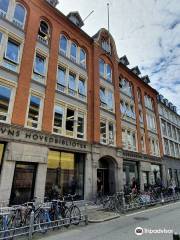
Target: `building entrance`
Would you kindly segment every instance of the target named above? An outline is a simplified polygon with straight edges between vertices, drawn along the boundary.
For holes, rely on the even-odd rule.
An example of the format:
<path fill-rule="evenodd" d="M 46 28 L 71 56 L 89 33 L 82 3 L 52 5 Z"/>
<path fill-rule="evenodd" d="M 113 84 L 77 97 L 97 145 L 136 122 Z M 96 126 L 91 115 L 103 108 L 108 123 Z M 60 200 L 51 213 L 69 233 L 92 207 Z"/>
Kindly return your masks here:
<path fill-rule="evenodd" d="M 115 163 L 109 158 L 104 157 L 99 160 L 99 168 L 97 170 L 97 177 L 100 181 L 102 185 L 102 194 L 105 195 L 110 195 L 115 193 L 115 188 L 116 190 L 115 183 Z M 99 184 L 97 181 L 97 190 L 99 190 Z"/>
<path fill-rule="evenodd" d="M 36 170 L 37 166 L 38 165 L 30 163 L 32 164 L 21 163 L 17 162 L 16 165 L 14 175 L 13 184 L 11 193 L 10 202 L 11 205 L 16 204 L 21 204 L 32 200 L 34 196 L 34 186 L 35 186 Z"/>

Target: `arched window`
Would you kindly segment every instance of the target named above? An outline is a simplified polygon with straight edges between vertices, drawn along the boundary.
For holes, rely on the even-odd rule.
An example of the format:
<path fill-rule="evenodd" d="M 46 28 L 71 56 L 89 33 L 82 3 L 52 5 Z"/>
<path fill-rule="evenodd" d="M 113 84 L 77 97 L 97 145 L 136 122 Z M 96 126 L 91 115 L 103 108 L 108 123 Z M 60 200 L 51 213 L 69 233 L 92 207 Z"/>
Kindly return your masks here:
<path fill-rule="evenodd" d="M 106 74 L 107 80 L 112 81 L 112 72 L 111 67 L 108 63 L 107 65 L 106 72 L 107 70 Z"/>
<path fill-rule="evenodd" d="M 8 10 L 9 2 L 9 0 L 0 0 L 0 15 L 5 17 Z"/>
<path fill-rule="evenodd" d="M 100 76 L 104 77 L 105 75 L 105 64 L 104 60 L 100 59 L 99 62 L 99 72 Z"/>
<path fill-rule="evenodd" d="M 80 65 L 85 68 L 86 66 L 86 54 L 84 50 L 82 49 L 80 49 Z"/>
<path fill-rule="evenodd" d="M 25 10 L 24 6 L 20 5 L 22 4 L 16 3 L 14 14 L 13 21 L 15 24 L 21 28 L 23 28 L 25 23 L 26 10 Z"/>
<path fill-rule="evenodd" d="M 71 47 L 70 53 L 70 57 L 72 61 L 76 62 L 77 58 L 77 48 L 76 44 L 72 42 Z"/>
<path fill-rule="evenodd" d="M 67 54 L 68 41 L 66 37 L 63 35 L 61 35 L 60 40 L 60 46 L 59 44 L 60 49 L 60 53 L 66 56 Z"/>
<path fill-rule="evenodd" d="M 48 44 L 49 36 L 49 28 L 48 24 L 44 21 L 42 21 L 44 20 L 40 21 L 40 25 L 38 35 L 39 40 L 43 42 L 44 43 Z"/>

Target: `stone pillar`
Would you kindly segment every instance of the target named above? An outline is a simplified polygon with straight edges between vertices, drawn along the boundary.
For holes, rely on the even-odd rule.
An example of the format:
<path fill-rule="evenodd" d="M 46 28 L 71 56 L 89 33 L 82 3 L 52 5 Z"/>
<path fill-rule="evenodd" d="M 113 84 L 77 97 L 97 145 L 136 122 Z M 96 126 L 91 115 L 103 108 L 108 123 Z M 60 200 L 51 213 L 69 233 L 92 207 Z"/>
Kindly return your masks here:
<path fill-rule="evenodd" d="M 116 170 L 116 180 L 115 178 L 116 186 L 116 192 L 118 192 L 123 191 L 124 187 L 123 189 L 123 164 L 121 163 L 122 164 L 118 164 Z"/>
<path fill-rule="evenodd" d="M 92 162 L 92 158 L 91 160 L 92 156 L 91 153 L 89 153 L 86 155 L 85 166 L 85 175 L 84 192 L 84 199 L 87 200 L 92 200 L 93 198 L 93 193 L 92 191 L 93 185 L 92 170 L 93 172 L 92 165 L 93 167 Z"/>
<path fill-rule="evenodd" d="M 142 165 L 140 161 L 138 169 L 139 173 L 139 177 L 140 189 L 142 191 L 144 191 L 144 183 L 143 176 Z"/>
<path fill-rule="evenodd" d="M 92 164 L 92 198 L 95 199 L 96 199 L 97 191 L 97 172 L 98 166 L 99 154 L 93 153 Z"/>
<path fill-rule="evenodd" d="M 6 157 L 7 154 L 5 152 L 5 155 L 2 168 L 1 170 L 0 187 L 0 202 L 6 202 L 4 203 L 8 204 L 10 199 L 12 186 L 14 174 L 15 166 L 15 161 L 8 161 Z"/>
<path fill-rule="evenodd" d="M 40 164 L 42 163 L 38 164 L 37 168 L 36 177 L 35 188 L 34 193 L 34 197 L 37 198 L 37 201 L 44 201 L 45 190 L 46 178 L 47 168 L 47 164 Z"/>
<path fill-rule="evenodd" d="M 163 186 L 167 187 L 168 183 L 167 181 L 168 181 L 167 177 L 167 173 L 166 169 L 165 164 L 162 164 L 161 167 L 161 171 L 162 177 L 161 175 Z"/>

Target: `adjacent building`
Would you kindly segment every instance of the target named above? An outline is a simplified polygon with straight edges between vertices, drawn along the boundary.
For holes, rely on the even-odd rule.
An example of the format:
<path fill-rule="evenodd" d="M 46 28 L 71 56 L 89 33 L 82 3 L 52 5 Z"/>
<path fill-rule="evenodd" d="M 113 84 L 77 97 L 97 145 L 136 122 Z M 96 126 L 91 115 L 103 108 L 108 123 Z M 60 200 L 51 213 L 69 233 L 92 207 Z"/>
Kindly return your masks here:
<path fill-rule="evenodd" d="M 163 159 L 165 168 L 166 179 L 165 183 L 167 187 L 171 182 L 171 179 L 174 179 L 175 182 L 177 187 L 180 187 L 180 117 L 177 113 L 177 110 L 175 106 L 161 95 L 158 95 L 159 106 L 159 112 L 161 127 L 161 133 L 163 141 L 163 147 L 164 155 Z"/>
<path fill-rule="evenodd" d="M 49 197 L 58 194 L 77 193 L 77 199 L 89 200 L 96 197 L 97 189 L 97 178 L 101 178 L 104 194 L 112 194 L 130 185 L 134 176 L 142 189 L 149 184 L 154 184 L 160 177 L 165 183 L 166 179 L 166 173 L 163 161 L 163 148 L 158 108 L 157 91 L 148 85 L 150 81 L 147 75 L 142 77 L 138 68 L 129 69 L 127 56 L 119 58 L 116 49 L 116 45 L 112 36 L 106 29 L 102 28 L 92 38 L 81 29 L 84 24 L 78 12 L 72 12 L 65 16 L 55 8 L 58 1 L 54 0 L 19 0 L 0 1 L 0 194 L 0 201 L 5 201 L 13 204 L 28 201 L 34 197 L 40 198 Z"/>

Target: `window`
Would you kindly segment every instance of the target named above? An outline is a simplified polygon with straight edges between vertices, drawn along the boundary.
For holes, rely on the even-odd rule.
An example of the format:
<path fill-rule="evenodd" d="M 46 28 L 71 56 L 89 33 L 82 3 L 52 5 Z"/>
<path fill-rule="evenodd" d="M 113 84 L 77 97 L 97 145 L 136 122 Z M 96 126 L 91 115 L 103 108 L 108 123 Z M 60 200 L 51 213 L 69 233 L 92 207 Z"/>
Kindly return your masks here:
<path fill-rule="evenodd" d="M 126 108 L 123 100 L 121 100 L 120 103 L 120 108 L 122 115 L 123 118 L 126 113 Z"/>
<path fill-rule="evenodd" d="M 106 135 L 106 122 L 102 122 L 101 120 L 100 125 L 100 142 L 102 143 L 106 143 L 107 142 Z"/>
<path fill-rule="evenodd" d="M 130 114 L 131 118 L 136 119 L 136 117 L 134 107 L 132 104 L 130 107 Z"/>
<path fill-rule="evenodd" d="M 113 92 L 112 91 L 108 91 L 107 94 L 107 106 L 109 110 L 113 111 L 114 102 L 113 99 Z"/>
<path fill-rule="evenodd" d="M 140 123 L 143 123 L 143 114 L 141 110 L 139 110 L 139 117 Z"/>
<path fill-rule="evenodd" d="M 122 129 L 122 134 L 123 148 L 126 149 L 134 151 L 136 151 L 136 133 L 132 130 Z"/>
<path fill-rule="evenodd" d="M 175 156 L 174 145 L 174 144 L 171 140 L 170 143 L 170 148 L 171 156 Z"/>
<path fill-rule="evenodd" d="M 141 136 L 141 144 L 142 152 L 145 152 L 145 147 L 144 136 Z"/>
<path fill-rule="evenodd" d="M 84 176 L 85 162 L 84 155 L 82 154 L 77 153 L 63 152 L 54 151 L 50 150 L 48 154 L 48 158 L 47 171 L 46 177 L 45 196 L 49 198 L 48 199 L 52 200 L 58 197 L 59 194 L 65 195 L 72 194 L 76 194 L 76 200 L 82 200 L 84 195 Z"/>
<path fill-rule="evenodd" d="M 110 43 L 107 42 L 109 41 L 103 40 L 102 39 L 101 45 L 102 49 L 108 53 L 111 54 L 111 47 Z"/>
<path fill-rule="evenodd" d="M 141 104 L 142 104 L 141 92 L 139 88 L 137 92 L 138 99 L 138 103 Z"/>
<path fill-rule="evenodd" d="M 164 138 L 164 145 L 165 155 L 169 155 L 170 151 L 169 152 L 169 147 L 168 140 Z"/>
<path fill-rule="evenodd" d="M 107 65 L 107 80 L 112 81 L 112 72 L 111 67 L 108 63 Z"/>
<path fill-rule="evenodd" d="M 86 66 L 86 54 L 84 50 L 82 49 L 80 49 L 80 65 L 85 68 Z"/>
<path fill-rule="evenodd" d="M 100 101 L 102 106 L 106 105 L 105 106 L 107 105 L 106 100 L 105 89 L 101 87 L 100 88 Z"/>
<path fill-rule="evenodd" d="M 70 57 L 72 61 L 76 62 L 77 58 L 77 47 L 75 43 L 72 43 L 71 46 L 70 53 Z"/>
<path fill-rule="evenodd" d="M 67 54 L 67 50 L 68 42 L 67 38 L 63 35 L 61 35 L 60 40 L 60 53 L 66 56 Z"/>
<path fill-rule="evenodd" d="M 55 106 L 54 117 L 54 126 L 53 131 L 56 133 L 62 134 L 63 122 L 64 112 L 64 108 L 58 105 Z"/>
<path fill-rule="evenodd" d="M 7 122 L 9 119 L 9 108 L 11 96 L 11 89 L 7 87 L 3 86 L 0 86 L 0 121 Z"/>
<path fill-rule="evenodd" d="M 99 61 L 99 73 L 101 77 L 104 77 L 105 73 L 105 63 L 101 58 Z"/>
<path fill-rule="evenodd" d="M 66 69 L 62 67 L 58 67 L 58 78 L 57 82 L 58 86 L 58 90 L 64 89 L 62 90 L 64 91 L 66 84 Z"/>
<path fill-rule="evenodd" d="M 174 144 L 175 148 L 175 156 L 178 157 L 179 157 L 179 151 L 178 144 L 176 143 Z"/>
<path fill-rule="evenodd" d="M 25 20 L 25 16 L 26 12 L 25 9 L 21 4 L 17 3 L 15 9 L 14 14 L 13 21 L 18 27 L 23 28 L 24 26 Z"/>
<path fill-rule="evenodd" d="M 45 76 L 45 69 L 46 61 L 45 57 L 42 56 L 38 54 L 36 54 L 34 66 L 34 73 L 39 74 L 37 75 Z"/>
<path fill-rule="evenodd" d="M 73 96 L 75 95 L 76 87 L 76 75 L 72 73 L 70 73 L 69 76 L 69 86 L 68 84 L 69 89 L 69 93 Z"/>
<path fill-rule="evenodd" d="M 167 136 L 166 123 L 165 121 L 161 119 L 162 132 L 164 136 Z"/>
<path fill-rule="evenodd" d="M 109 143 L 110 145 L 114 145 L 114 136 L 115 138 L 114 124 L 113 123 L 109 123 L 108 127 L 109 133 Z"/>
<path fill-rule="evenodd" d="M 84 137 L 84 115 L 80 113 L 78 113 L 77 126 L 77 138 L 83 139 Z"/>
<path fill-rule="evenodd" d="M 85 80 L 81 78 L 79 80 L 78 89 L 78 93 L 82 96 L 86 96 L 85 84 Z"/>
<path fill-rule="evenodd" d="M 20 44 L 16 42 L 11 39 L 8 39 L 7 46 L 5 54 L 5 59 L 14 63 L 17 64 L 19 63 L 19 56 Z"/>
<path fill-rule="evenodd" d="M 4 18 L 5 17 L 8 10 L 9 2 L 9 0 L 0 0 L 0 16 L 1 14 Z"/>
<path fill-rule="evenodd" d="M 39 40 L 43 42 L 44 43 L 48 44 L 49 34 L 49 29 L 48 24 L 44 21 L 40 21 L 40 25 L 38 35 Z"/>
<path fill-rule="evenodd" d="M 66 121 L 66 135 L 71 136 L 73 136 L 74 132 L 73 134 L 74 130 L 74 126 L 75 116 L 75 111 L 72 109 L 67 108 Z"/>
<path fill-rule="evenodd" d="M 167 124 L 167 128 L 168 136 L 172 138 L 172 135 L 171 126 L 168 122 Z"/>
<path fill-rule="evenodd" d="M 176 129 L 173 125 L 172 127 L 172 135 L 173 139 L 177 140 Z"/>
<path fill-rule="evenodd" d="M 40 117 L 40 111 L 41 99 L 39 97 L 35 96 L 31 96 L 30 98 L 29 109 L 28 115 L 27 126 L 32 128 L 36 128 L 35 129 L 39 127 Z"/>
<path fill-rule="evenodd" d="M 120 78 L 119 85 L 121 91 L 130 97 L 133 97 L 132 86 L 132 84 L 128 81 L 126 79 Z"/>

